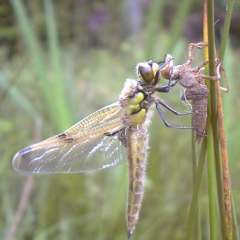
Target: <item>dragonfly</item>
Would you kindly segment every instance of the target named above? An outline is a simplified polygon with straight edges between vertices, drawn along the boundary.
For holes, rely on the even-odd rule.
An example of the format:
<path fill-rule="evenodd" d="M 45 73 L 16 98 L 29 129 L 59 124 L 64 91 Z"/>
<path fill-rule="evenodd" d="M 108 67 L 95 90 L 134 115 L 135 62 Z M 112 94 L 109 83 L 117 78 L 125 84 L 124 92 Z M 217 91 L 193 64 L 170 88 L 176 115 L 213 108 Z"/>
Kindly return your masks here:
<path fill-rule="evenodd" d="M 130 238 L 138 221 L 142 201 L 147 160 L 148 142 L 149 137 L 147 128 L 149 124 L 155 106 L 160 116 L 167 127 L 179 129 L 196 129 L 191 126 L 181 126 L 171 125 L 166 119 L 161 108 L 164 107 L 168 110 L 177 115 L 186 115 L 193 112 L 178 112 L 165 103 L 155 94 L 159 93 L 167 93 L 175 84 L 170 81 L 165 85 L 160 86 L 161 74 L 161 69 L 169 63 L 156 62 L 149 59 L 149 61 L 138 63 L 136 67 L 137 79 L 127 79 L 121 92 L 118 101 L 95 112 L 85 118 L 64 132 L 50 138 L 41 142 L 24 148 L 17 153 L 13 159 L 13 166 L 15 170 L 23 174 L 75 173 L 107 168 L 120 164 L 127 161 L 129 178 L 127 208 L 127 231 L 128 239 Z"/>

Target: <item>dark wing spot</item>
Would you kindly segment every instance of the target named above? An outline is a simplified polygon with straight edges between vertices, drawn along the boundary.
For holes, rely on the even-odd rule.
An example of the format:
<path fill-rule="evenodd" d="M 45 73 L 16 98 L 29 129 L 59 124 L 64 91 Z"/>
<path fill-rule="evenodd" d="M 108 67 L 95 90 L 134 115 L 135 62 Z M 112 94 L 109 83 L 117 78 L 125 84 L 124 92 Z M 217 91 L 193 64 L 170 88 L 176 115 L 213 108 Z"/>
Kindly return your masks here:
<path fill-rule="evenodd" d="M 125 128 L 123 128 L 119 130 L 111 133 L 109 132 L 104 133 L 105 136 L 114 136 L 122 132 Z"/>
<path fill-rule="evenodd" d="M 106 136 L 113 137 L 113 136 L 117 136 L 117 138 L 126 148 L 127 146 L 127 141 L 125 133 L 125 128 L 124 128 L 120 130 L 112 133 L 107 132 L 103 134 Z"/>
<path fill-rule="evenodd" d="M 63 139 L 67 137 L 68 136 L 64 133 L 62 133 L 57 136 L 57 137 L 61 139 Z"/>
<path fill-rule="evenodd" d="M 22 159 L 27 159 L 27 155 L 32 151 L 32 148 L 30 147 L 25 147 L 24 149 L 20 150 L 18 154 L 20 155 Z"/>
<path fill-rule="evenodd" d="M 73 143 L 74 142 L 74 138 L 67 138 L 63 139 L 65 143 Z"/>
<path fill-rule="evenodd" d="M 114 135 L 116 133 L 110 133 L 108 132 L 103 134 L 106 136 L 110 136 L 109 137 Z"/>

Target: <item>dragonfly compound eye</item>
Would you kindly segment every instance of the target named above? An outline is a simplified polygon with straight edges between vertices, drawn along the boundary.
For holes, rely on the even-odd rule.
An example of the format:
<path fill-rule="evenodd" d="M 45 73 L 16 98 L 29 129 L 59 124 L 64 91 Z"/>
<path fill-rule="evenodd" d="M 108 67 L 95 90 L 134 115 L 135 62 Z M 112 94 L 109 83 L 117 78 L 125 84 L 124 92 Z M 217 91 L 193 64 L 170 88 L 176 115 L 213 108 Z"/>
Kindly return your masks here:
<path fill-rule="evenodd" d="M 147 62 L 142 62 L 144 63 L 139 63 L 137 66 L 137 72 L 139 76 L 144 83 L 150 83 L 152 82 L 154 78 L 154 74 L 152 68 L 152 66 Z"/>
<path fill-rule="evenodd" d="M 153 83 L 155 79 L 156 74 L 157 70 L 158 72 L 159 66 L 156 62 L 149 61 L 147 62 L 143 62 L 138 64 L 137 67 L 137 73 L 138 75 L 144 83 L 148 83 L 149 84 Z"/>

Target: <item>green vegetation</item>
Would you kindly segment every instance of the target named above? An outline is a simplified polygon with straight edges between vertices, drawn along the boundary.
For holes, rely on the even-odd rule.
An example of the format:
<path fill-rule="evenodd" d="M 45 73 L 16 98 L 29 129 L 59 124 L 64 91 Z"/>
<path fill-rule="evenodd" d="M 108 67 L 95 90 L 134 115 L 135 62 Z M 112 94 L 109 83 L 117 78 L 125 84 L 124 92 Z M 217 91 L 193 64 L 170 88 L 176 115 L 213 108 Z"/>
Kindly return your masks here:
<path fill-rule="evenodd" d="M 0 203 L 0 238 L 10 240 L 9 236 L 17 211 L 24 185 L 32 180 L 15 172 L 10 164 L 15 153 L 24 147 L 58 133 L 64 130 L 99 108 L 117 101 L 126 78 L 135 78 L 134 68 L 137 63 L 150 58 L 158 61 L 162 60 L 167 52 L 175 57 L 175 64 L 187 61 L 187 44 L 193 41 L 190 35 L 183 33 L 191 30 L 196 39 L 198 32 L 193 30 L 203 23 L 200 18 L 195 27 L 190 26 L 202 13 L 202 1 L 181 1 L 189 7 L 179 6 L 179 1 L 145 1 L 141 7 L 131 5 L 129 1 L 115 3 L 106 0 L 102 3 L 82 1 L 30 1 L 26 4 L 19 0 L 12 0 L 10 5 L 0 7 L 0 15 L 4 11 L 16 21 L 6 28 L 0 24 L 0 37 L 8 41 L 2 41 L 0 48 L 0 176 L 1 180 L 0 189 L 1 198 Z M 126 230 L 125 215 L 127 191 L 127 166 L 123 165 L 104 170 L 80 174 L 35 176 L 26 205 L 13 239 L 20 240 L 31 239 L 38 240 L 49 239 L 53 240 L 80 239 L 89 240 L 126 239 Z M 198 175 L 192 164 L 191 131 L 167 129 L 155 111 L 149 131 L 151 139 L 145 193 L 139 221 L 131 239 L 145 240 L 150 239 L 173 240 L 184 239 L 190 222 L 194 223 L 193 240 L 210 239 L 209 201 L 208 188 L 209 184 L 207 160 L 203 166 L 203 174 L 197 199 L 198 208 L 197 213 L 198 222 L 189 217 L 190 208 L 193 192 L 193 179 Z M 240 49 L 235 43 L 236 31 L 230 33 L 224 56 L 224 64 L 230 87 L 230 92 L 222 95 L 223 99 L 232 191 L 236 216 L 240 216 L 240 186 L 239 181 L 240 161 L 239 140 L 240 103 L 238 96 L 240 74 L 239 67 Z M 180 102 L 179 87 L 174 87 L 169 94 L 161 94 L 161 98 L 178 111 L 185 111 L 187 107 Z M 176 117 L 164 110 L 166 117 L 173 125 L 191 125 L 190 117 Z M 215 207 L 216 239 L 221 239 L 220 213 L 217 201 Z M 199 50 L 194 65 L 203 62 L 203 51 Z M 225 13 L 225 6 L 217 3 L 216 14 Z M 217 200 L 216 179 L 213 175 L 212 192 Z M 240 4 L 236 3 L 233 15 L 240 11 Z M 232 239 L 238 239 L 236 227 Z M 200 154 L 200 146 L 197 146 L 197 161 Z M 221 39 L 216 33 L 217 43 Z M 138 16 L 132 16 L 136 11 Z M 142 2 L 135 0 L 135 4 Z M 198 40 L 202 40 L 201 34 Z"/>

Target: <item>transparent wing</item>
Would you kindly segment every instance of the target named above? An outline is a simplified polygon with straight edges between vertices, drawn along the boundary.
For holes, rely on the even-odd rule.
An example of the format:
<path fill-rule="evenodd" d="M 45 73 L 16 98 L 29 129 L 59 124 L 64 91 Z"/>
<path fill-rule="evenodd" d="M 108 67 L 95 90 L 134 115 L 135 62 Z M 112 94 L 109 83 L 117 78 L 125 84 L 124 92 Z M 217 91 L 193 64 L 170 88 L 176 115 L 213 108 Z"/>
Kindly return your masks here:
<path fill-rule="evenodd" d="M 23 149 L 16 154 L 13 159 L 13 167 L 18 171 L 24 174 L 64 173 L 69 173 L 80 172 L 110 167 L 123 162 L 127 160 L 126 147 L 125 127 L 121 119 L 121 107 L 118 102 L 101 109 L 90 115 L 64 132 L 39 143 L 30 146 Z"/>

